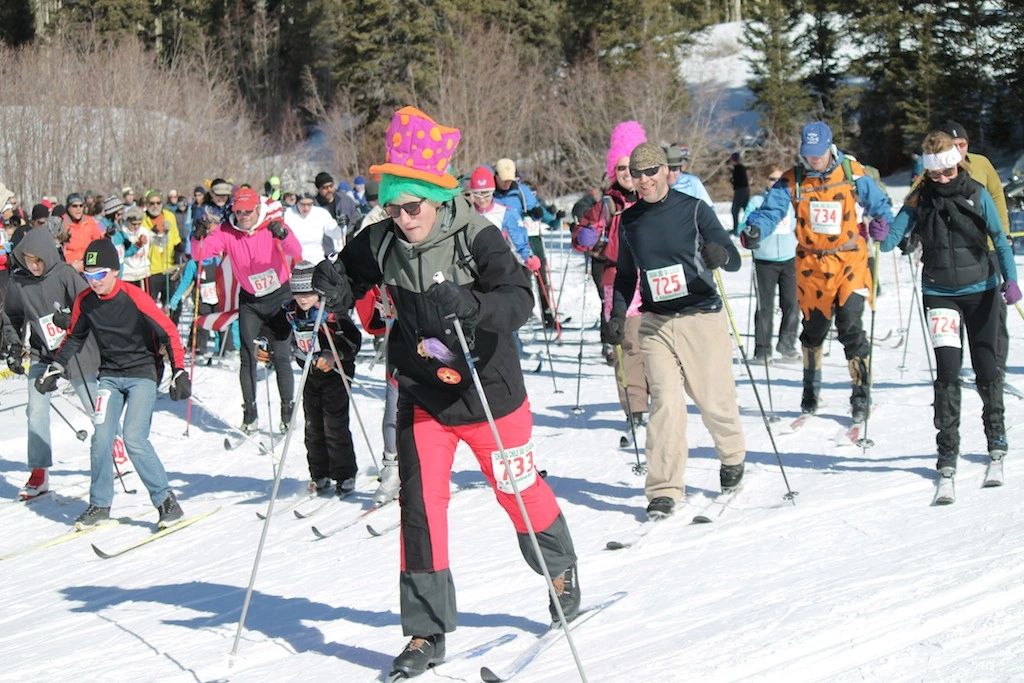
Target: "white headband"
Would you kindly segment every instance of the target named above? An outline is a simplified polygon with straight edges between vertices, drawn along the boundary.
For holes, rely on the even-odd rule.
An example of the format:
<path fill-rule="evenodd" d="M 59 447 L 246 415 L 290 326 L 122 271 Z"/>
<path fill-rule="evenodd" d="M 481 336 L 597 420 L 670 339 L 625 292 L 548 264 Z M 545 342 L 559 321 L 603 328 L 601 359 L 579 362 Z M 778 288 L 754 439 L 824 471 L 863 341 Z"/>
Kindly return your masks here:
<path fill-rule="evenodd" d="M 923 163 L 925 170 L 932 171 L 936 171 L 954 167 L 958 165 L 963 158 L 958 148 L 954 146 L 948 150 L 940 153 L 927 153 L 923 155 Z"/>

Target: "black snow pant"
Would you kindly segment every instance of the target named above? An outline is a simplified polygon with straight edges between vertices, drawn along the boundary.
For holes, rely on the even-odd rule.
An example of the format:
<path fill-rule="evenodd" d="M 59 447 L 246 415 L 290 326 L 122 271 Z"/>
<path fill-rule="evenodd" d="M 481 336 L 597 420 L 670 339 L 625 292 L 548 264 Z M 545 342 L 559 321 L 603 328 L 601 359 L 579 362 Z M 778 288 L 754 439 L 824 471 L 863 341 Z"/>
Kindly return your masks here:
<path fill-rule="evenodd" d="M 777 347 L 779 352 L 795 350 L 798 323 L 800 319 L 800 312 L 796 298 L 795 259 L 779 262 L 754 260 L 755 276 L 757 287 L 757 308 L 755 314 L 755 354 L 770 355 L 771 342 L 775 305 L 775 294 L 778 290 L 782 318 L 778 334 L 779 340 Z"/>
<path fill-rule="evenodd" d="M 291 362 L 291 337 L 292 329 L 283 307 L 291 298 L 290 289 L 285 285 L 271 294 L 258 298 L 244 290 L 240 291 L 239 302 L 240 364 L 240 379 L 243 401 L 250 406 L 255 406 L 256 363 L 254 341 L 260 334 L 263 327 L 270 331 L 269 341 L 271 345 L 281 403 L 294 401 L 294 381 Z"/>
<path fill-rule="evenodd" d="M 982 417 L 984 430 L 991 449 L 998 442 L 1005 442 L 1003 391 L 1003 375 L 1004 367 L 1000 365 L 999 352 L 1000 331 L 1006 329 L 998 310 L 1006 308 L 996 287 L 979 293 L 955 296 L 922 295 L 926 311 L 944 309 L 956 311 L 960 319 L 958 334 L 960 341 L 959 347 L 955 343 L 933 348 L 937 367 L 934 389 L 934 425 L 937 430 L 936 443 L 938 454 L 937 468 L 955 467 L 959 450 L 960 398 L 960 373 L 963 357 L 962 340 L 965 327 L 978 392 L 982 399 Z M 934 346 L 937 322 L 932 322 L 932 333 Z"/>
<path fill-rule="evenodd" d="M 310 369 L 303 392 L 303 404 L 305 416 L 305 442 L 310 475 L 313 480 L 328 477 L 339 483 L 356 475 L 357 467 L 353 441 L 349 424 L 349 397 L 342 379 L 334 370 L 327 373 L 315 368 Z M 351 378 L 354 374 L 354 359 L 342 362 L 342 370 Z"/>

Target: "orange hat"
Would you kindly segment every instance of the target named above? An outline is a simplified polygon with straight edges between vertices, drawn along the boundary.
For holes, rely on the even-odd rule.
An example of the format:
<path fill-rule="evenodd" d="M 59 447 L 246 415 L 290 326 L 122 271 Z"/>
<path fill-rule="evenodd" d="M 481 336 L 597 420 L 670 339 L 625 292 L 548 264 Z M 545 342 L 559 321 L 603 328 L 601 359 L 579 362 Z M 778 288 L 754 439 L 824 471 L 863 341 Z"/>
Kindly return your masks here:
<path fill-rule="evenodd" d="M 438 125 L 434 120 L 415 107 L 407 106 L 395 112 L 386 133 L 387 163 L 374 165 L 368 169 L 371 174 L 386 174 L 419 180 L 448 189 L 458 188 L 458 180 L 447 172 L 448 166 L 461 137 L 461 130 Z"/>

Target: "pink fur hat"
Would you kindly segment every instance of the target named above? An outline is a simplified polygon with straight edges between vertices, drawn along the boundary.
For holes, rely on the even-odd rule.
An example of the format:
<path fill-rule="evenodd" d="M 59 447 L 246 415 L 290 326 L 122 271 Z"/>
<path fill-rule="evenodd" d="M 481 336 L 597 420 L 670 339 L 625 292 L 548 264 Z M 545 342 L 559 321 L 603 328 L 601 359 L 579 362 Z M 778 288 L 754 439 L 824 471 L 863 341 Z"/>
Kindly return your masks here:
<path fill-rule="evenodd" d="M 607 177 L 610 182 L 615 180 L 615 167 L 618 160 L 623 157 L 628 157 L 636 146 L 647 141 L 645 130 L 639 122 L 632 120 L 617 123 L 611 134 L 608 150 L 606 156 L 606 167 Z"/>

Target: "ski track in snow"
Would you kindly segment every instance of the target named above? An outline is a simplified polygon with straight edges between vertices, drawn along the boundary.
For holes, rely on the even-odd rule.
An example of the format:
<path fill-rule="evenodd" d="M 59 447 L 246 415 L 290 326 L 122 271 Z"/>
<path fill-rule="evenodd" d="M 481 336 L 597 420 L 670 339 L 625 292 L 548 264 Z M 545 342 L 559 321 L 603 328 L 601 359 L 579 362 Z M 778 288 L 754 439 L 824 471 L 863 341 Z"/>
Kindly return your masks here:
<path fill-rule="evenodd" d="M 906 373 L 898 372 L 903 350 L 877 346 L 874 415 L 868 427 L 876 445 L 869 451 L 833 443 L 834 434 L 848 426 L 848 378 L 840 345 L 834 341 L 824 370 L 823 412 L 797 432 L 776 437 L 797 502 L 790 504 L 743 365 L 733 363 L 749 454 L 746 486 L 721 518 L 706 526 L 687 524 L 699 505 L 718 490 L 718 461 L 695 407 L 690 406 L 687 482 L 691 501 L 635 548 L 608 553 L 604 543 L 630 534 L 643 516 L 642 478 L 632 474 L 633 449 L 616 447 L 627 426 L 617 405 L 614 374 L 600 357 L 597 330 L 586 329 L 580 400 L 586 412 L 574 415 L 579 330 L 564 330 L 562 345 L 551 345 L 559 395 L 546 372 L 526 375 L 535 421 L 536 451 L 573 531 L 585 604 L 624 589 L 629 595 L 574 633 L 591 681 L 820 681 L 1021 680 L 1024 676 L 1020 642 L 1024 636 L 1024 468 L 1012 430 L 1005 487 L 981 490 L 985 456 L 978 395 L 963 391 L 962 455 L 954 506 L 930 507 L 935 478 L 930 380 L 917 321 L 912 320 Z M 157 517 L 137 476 L 128 475 L 133 497 L 117 490 L 112 515 L 135 520 L 55 547 L 2 561 L 5 590 L 0 600 L 0 680 L 56 680 L 153 681 L 375 681 L 405 643 L 398 617 L 398 533 L 372 539 L 362 523 L 316 542 L 309 524 L 335 528 L 367 507 L 374 479 L 362 476 L 356 494 L 308 520 L 274 515 L 238 657 L 228 657 L 262 525 L 253 512 L 265 512 L 272 481 L 271 460 L 250 443 L 224 452 L 225 421 L 241 420 L 236 369 L 199 367 L 194 391 L 218 416 L 194 404 L 191 437 L 184 438 L 184 405 L 158 400 L 153 439 L 188 516 L 221 505 L 221 511 L 185 530 L 113 560 L 98 560 L 88 545 L 116 549 L 153 529 Z M 479 656 L 455 661 L 422 679 L 477 680 L 480 665 L 501 669 L 548 623 L 546 588 L 522 561 L 511 526 L 488 490 L 470 488 L 451 498 L 450 549 L 461 627 L 447 639 L 449 653 L 461 652 L 511 633 L 518 637 Z M 55 454 L 50 497 L 27 506 L 0 504 L 0 556 L 64 532 L 87 502 L 88 448 L 55 419 L 52 425 Z M 12 499 L 27 476 L 23 411 L 1 411 L 0 498 Z M 599 307 L 580 258 L 572 253 L 561 303 L 561 314 L 591 322 Z M 799 414 L 799 363 L 772 365 L 772 397 L 780 431 Z M 575 681 L 575 666 L 563 640 L 544 653 L 516 680 Z M 882 255 L 877 332 L 899 326 L 892 255 Z M 303 493 L 307 476 L 301 433 L 293 435 L 278 506 Z M 747 328 L 750 261 L 739 272 L 724 274 L 737 325 Z M 356 401 L 378 457 L 381 450 L 381 403 L 357 386 Z M 1019 350 L 1024 323 L 1011 311 L 1010 382 L 1024 383 Z M 469 451 L 459 449 L 453 479 L 463 485 L 482 481 Z M 0 381 L 0 408 L 25 401 L 24 380 Z M 567 253 L 556 236 L 547 235 L 552 277 L 557 287 Z M 381 367 L 368 376 L 365 350 L 357 375 L 374 391 L 381 390 Z M 544 352 L 543 338 L 528 324 L 521 334 L 529 352 Z M 1024 419 L 1024 402 L 1006 398 L 1008 427 Z M 361 468 L 373 467 L 355 420 L 351 422 Z M 904 318 L 911 294 L 910 270 L 899 262 Z M 751 364 L 765 404 L 764 366 Z M 262 371 L 259 388 L 261 421 L 267 421 Z M 81 413 L 69 415 L 77 426 L 91 429 Z M 384 525 L 397 510 L 371 519 Z"/>

